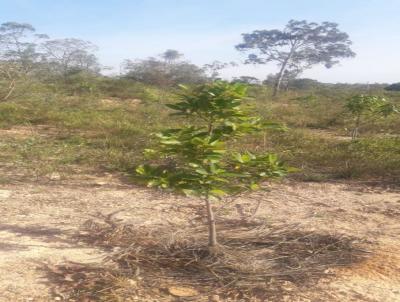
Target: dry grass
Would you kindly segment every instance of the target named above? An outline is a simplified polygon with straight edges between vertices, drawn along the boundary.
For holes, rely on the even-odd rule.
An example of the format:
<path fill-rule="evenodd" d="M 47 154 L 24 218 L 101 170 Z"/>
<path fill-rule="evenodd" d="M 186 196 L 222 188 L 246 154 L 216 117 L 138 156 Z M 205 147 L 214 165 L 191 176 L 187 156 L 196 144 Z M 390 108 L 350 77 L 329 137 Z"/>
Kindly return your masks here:
<path fill-rule="evenodd" d="M 164 99 L 157 96 L 161 91 L 154 87 L 148 87 L 138 84 L 116 81 L 120 84 L 116 86 L 106 86 L 105 94 L 96 96 L 80 95 L 75 96 L 46 94 L 31 95 L 27 98 L 0 104 L 0 161 L 11 163 L 16 167 L 25 169 L 24 174 L 39 180 L 46 179 L 53 173 L 72 175 L 70 167 L 75 166 L 111 172 L 133 172 L 133 167 L 142 162 L 142 151 L 153 144 L 150 134 L 165 128 L 172 127 L 184 123 L 182 119 L 170 117 L 164 103 L 174 101 L 174 90 L 170 91 Z M 343 111 L 343 104 L 347 97 L 357 92 L 334 89 L 325 91 L 295 91 L 284 94 L 277 100 L 268 99 L 263 87 L 252 87 L 250 93 L 254 98 L 248 101 L 265 120 L 281 123 L 289 127 L 289 132 L 267 133 L 265 142 L 263 135 L 246 138 L 247 142 L 233 145 L 233 148 L 255 152 L 267 150 L 278 154 L 280 158 L 292 166 L 302 169 L 297 175 L 302 179 L 319 181 L 342 178 L 363 179 L 381 179 L 388 180 L 399 179 L 400 121 L 397 115 L 376 121 L 362 128 L 360 140 L 353 143 L 348 140 L 353 121 Z M 390 97 L 395 103 L 400 101 L 398 93 Z M 312 95 L 312 102 L 304 101 Z"/>
<path fill-rule="evenodd" d="M 110 251 L 104 266 L 100 268 L 71 264 L 46 268 L 48 278 L 55 284 L 56 294 L 68 301 L 175 301 L 170 289 L 178 286 L 183 291 L 189 289 L 195 293 L 189 298 L 193 301 L 205 301 L 222 298 L 222 301 L 265 301 L 266 297 L 271 301 L 281 301 L 282 296 L 299 295 L 297 289 L 314 284 L 321 278 L 331 275 L 331 268 L 350 265 L 360 262 L 367 254 L 356 239 L 344 236 L 300 231 L 294 226 L 269 226 L 255 222 L 251 223 L 247 222 L 245 227 L 239 223 L 221 223 L 220 228 L 220 249 L 212 252 L 207 248 L 203 230 L 174 230 L 154 228 L 139 228 L 132 225 L 121 224 L 110 215 L 104 216 L 103 222 L 88 221 L 78 237 L 82 240 Z M 196 233 L 193 237 L 189 237 L 190 232 Z"/>

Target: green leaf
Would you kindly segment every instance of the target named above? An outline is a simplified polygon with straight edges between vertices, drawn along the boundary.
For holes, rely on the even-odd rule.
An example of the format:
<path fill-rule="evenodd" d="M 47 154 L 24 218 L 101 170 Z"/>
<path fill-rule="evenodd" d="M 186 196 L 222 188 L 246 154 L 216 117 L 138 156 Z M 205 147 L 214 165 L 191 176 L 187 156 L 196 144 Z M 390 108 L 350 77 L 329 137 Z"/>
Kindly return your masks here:
<path fill-rule="evenodd" d="M 164 139 L 160 142 L 163 144 L 170 145 L 181 145 L 181 141 L 180 141 L 176 139 Z"/>
<path fill-rule="evenodd" d="M 136 169 L 136 171 L 138 174 L 142 175 L 146 172 L 145 171 L 144 165 L 139 165 Z"/>
<path fill-rule="evenodd" d="M 200 167 L 200 168 L 195 169 L 195 173 L 196 172 L 199 174 L 203 175 L 207 175 L 209 174 L 205 169 Z"/>
<path fill-rule="evenodd" d="M 233 154 L 234 160 L 235 158 L 238 162 L 243 163 L 244 163 L 243 158 L 242 160 L 242 155 L 239 153 L 235 153 Z"/>
<path fill-rule="evenodd" d="M 242 157 L 242 162 L 245 163 L 249 162 L 251 159 L 251 157 L 247 154 L 243 154 Z"/>
<path fill-rule="evenodd" d="M 178 87 L 179 87 L 183 90 L 187 90 L 185 91 L 189 90 L 188 87 L 182 84 L 179 84 Z"/>
<path fill-rule="evenodd" d="M 252 190 L 256 190 L 260 189 L 260 186 L 259 185 L 255 183 L 251 183 L 250 188 Z"/>
<path fill-rule="evenodd" d="M 205 141 L 202 139 L 198 137 L 194 137 L 191 141 L 193 144 L 197 145 L 201 145 L 205 144 Z"/>
<path fill-rule="evenodd" d="M 227 192 L 220 189 L 212 189 L 211 191 L 210 189 L 210 194 L 212 194 L 214 196 L 218 197 L 222 197 L 228 194 L 227 193 Z"/>
<path fill-rule="evenodd" d="M 199 195 L 198 194 L 198 192 L 194 190 L 190 189 L 182 189 L 182 192 L 187 196 Z"/>

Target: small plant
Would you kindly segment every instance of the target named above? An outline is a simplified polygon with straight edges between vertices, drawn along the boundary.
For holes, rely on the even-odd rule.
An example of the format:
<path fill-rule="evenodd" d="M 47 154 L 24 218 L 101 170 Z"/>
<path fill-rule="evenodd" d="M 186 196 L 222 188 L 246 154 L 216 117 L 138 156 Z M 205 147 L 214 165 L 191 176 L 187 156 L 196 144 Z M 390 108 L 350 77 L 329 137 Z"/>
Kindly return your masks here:
<path fill-rule="evenodd" d="M 140 179 L 144 180 L 148 186 L 166 189 L 192 196 L 197 196 L 204 201 L 207 213 L 209 236 L 209 248 L 218 246 L 215 220 L 211 202 L 227 196 L 261 188 L 261 183 L 268 179 L 285 176 L 289 169 L 279 160 L 275 154 L 262 154 L 258 155 L 248 152 L 241 153 L 232 151 L 226 144 L 235 140 L 242 136 L 260 131 L 266 127 L 273 127 L 278 126 L 264 122 L 260 118 L 252 116 L 240 106 L 246 94 L 246 87 L 240 84 L 230 84 L 218 81 L 213 83 L 200 85 L 191 90 L 185 88 L 178 103 L 166 105 L 176 111 L 172 114 L 187 117 L 187 125 L 181 128 L 164 130 L 156 135 L 158 143 L 156 148 L 144 150 L 148 160 L 153 159 L 150 163 L 138 166 L 136 171 Z"/>
<path fill-rule="evenodd" d="M 357 95 L 348 99 L 347 103 L 345 105 L 346 109 L 353 116 L 354 120 L 354 127 L 351 133 L 353 140 L 357 139 L 359 133 L 359 129 L 362 124 L 379 117 L 386 117 L 391 114 L 399 112 L 395 105 L 391 103 L 382 97 L 370 95 Z"/>

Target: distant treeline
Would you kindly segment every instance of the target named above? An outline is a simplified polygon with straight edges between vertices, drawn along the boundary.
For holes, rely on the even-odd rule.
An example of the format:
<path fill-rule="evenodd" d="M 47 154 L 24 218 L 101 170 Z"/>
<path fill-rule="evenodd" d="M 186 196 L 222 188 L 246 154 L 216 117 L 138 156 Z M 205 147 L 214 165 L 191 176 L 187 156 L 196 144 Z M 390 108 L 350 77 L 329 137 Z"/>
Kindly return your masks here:
<path fill-rule="evenodd" d="M 175 87 L 180 84 L 196 84 L 219 79 L 224 68 L 233 68 L 239 64 L 235 62 L 221 62 L 216 60 L 202 66 L 198 66 L 185 59 L 183 54 L 176 50 L 170 49 L 156 56 L 142 59 L 127 59 L 122 62 L 118 73 L 107 72 L 108 76 L 103 73 L 111 68 L 101 65 L 96 55 L 97 47 L 90 42 L 74 38 L 52 39 L 45 34 L 38 34 L 32 25 L 24 23 L 7 22 L 0 25 L 0 101 L 5 101 L 36 89 L 49 89 L 55 92 L 65 89 L 72 93 L 93 93 L 94 89 L 102 85 L 111 89 L 110 82 L 104 84 L 104 79 L 129 80 L 162 88 Z M 319 87 L 331 87 L 362 90 L 378 89 L 388 86 L 386 90 L 400 90 L 400 83 L 389 86 L 385 84 L 333 84 L 321 83 L 313 79 L 299 78 L 303 71 L 317 64 L 323 64 L 328 68 L 338 63 L 340 58 L 352 57 L 356 55 L 350 49 L 351 42 L 347 34 L 339 31 L 336 23 L 324 22 L 320 24 L 291 20 L 283 30 L 263 30 L 243 35 L 243 42 L 235 47 L 240 51 L 249 53 L 245 64 L 266 64 L 274 61 L 280 69 L 278 73 L 268 75 L 265 80 L 245 75 L 232 79 L 233 82 L 239 82 L 251 85 L 266 85 L 272 88 L 274 96 L 279 90 L 300 89 L 309 89 Z"/>

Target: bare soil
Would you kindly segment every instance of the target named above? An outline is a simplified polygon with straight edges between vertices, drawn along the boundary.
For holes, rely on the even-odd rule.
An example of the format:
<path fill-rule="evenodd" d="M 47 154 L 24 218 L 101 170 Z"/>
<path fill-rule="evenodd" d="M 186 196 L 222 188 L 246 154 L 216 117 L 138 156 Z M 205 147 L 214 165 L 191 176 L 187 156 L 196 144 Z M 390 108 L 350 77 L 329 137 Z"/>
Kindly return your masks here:
<path fill-rule="evenodd" d="M 25 181 L 0 185 L 0 212 L 2 219 L 0 225 L 0 301 L 55 301 L 51 289 L 55 286 L 44 276 L 43 267 L 68 261 L 87 264 L 91 263 L 101 265 L 105 251 L 82 242 L 74 235 L 85 221 L 98 216 L 100 212 L 105 214 L 120 210 L 116 217 L 139 226 L 164 226 L 180 224 L 201 223 L 191 221 L 196 217 L 192 207 L 197 201 L 134 186 L 115 175 L 106 174 L 98 176 L 77 175 L 73 178 L 42 183 Z M 367 260 L 352 266 L 333 269 L 336 277 L 328 280 L 321 280 L 316 288 L 303 289 L 298 301 L 400 301 L 400 257 L 398 253 L 400 246 L 400 191 L 394 187 L 364 183 L 310 183 L 286 182 L 271 185 L 271 192 L 256 193 L 235 201 L 228 214 L 233 218 L 242 219 L 251 214 L 258 201 L 260 205 L 255 217 L 269 222 L 296 225 L 299 230 L 313 231 L 354 236 L 366 242 L 371 255 Z"/>

